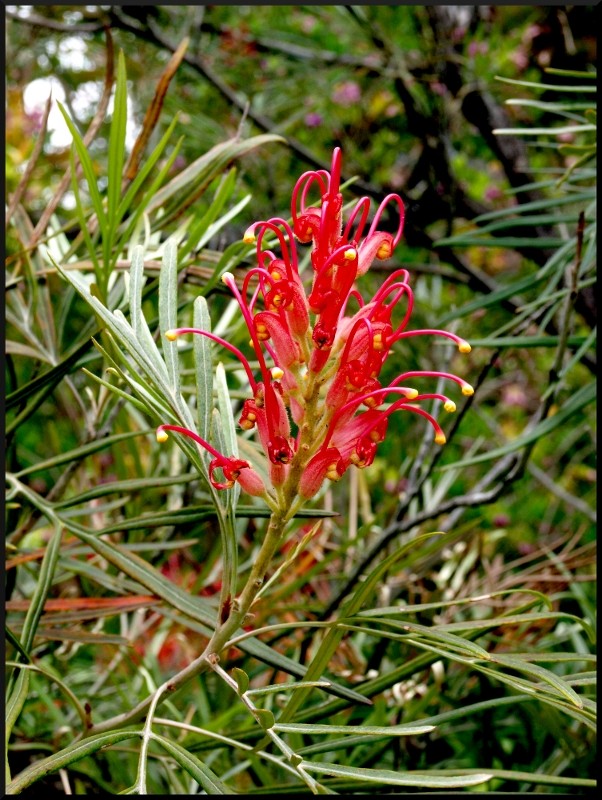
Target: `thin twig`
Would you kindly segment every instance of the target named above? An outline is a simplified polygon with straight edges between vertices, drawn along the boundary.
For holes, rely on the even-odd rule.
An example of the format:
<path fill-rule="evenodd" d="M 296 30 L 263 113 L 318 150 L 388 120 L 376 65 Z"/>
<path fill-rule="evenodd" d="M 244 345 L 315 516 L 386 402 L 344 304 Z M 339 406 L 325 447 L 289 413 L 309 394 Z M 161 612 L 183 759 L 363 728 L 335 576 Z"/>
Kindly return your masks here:
<path fill-rule="evenodd" d="M 5 225 L 8 225 L 25 190 L 42 151 L 47 128 L 48 120 L 52 102 L 52 93 L 50 93 L 46 103 L 40 128 L 36 142 L 30 158 L 20 181 L 10 201 L 5 220 Z"/>

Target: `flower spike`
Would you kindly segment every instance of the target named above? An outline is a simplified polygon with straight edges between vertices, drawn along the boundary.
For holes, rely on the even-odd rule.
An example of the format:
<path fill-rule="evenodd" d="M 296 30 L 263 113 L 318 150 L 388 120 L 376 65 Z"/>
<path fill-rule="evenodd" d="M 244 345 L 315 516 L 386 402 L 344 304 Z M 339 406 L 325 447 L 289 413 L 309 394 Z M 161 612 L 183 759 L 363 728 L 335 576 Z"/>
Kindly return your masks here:
<path fill-rule="evenodd" d="M 404 203 L 398 194 L 389 194 L 379 204 L 370 222 L 370 198 L 360 197 L 345 220 L 341 190 L 341 149 L 333 150 L 330 168 L 303 172 L 293 188 L 291 200 L 292 225 L 279 216 L 250 224 L 244 235 L 244 242 L 255 247 L 256 264 L 247 271 L 240 289 L 230 272 L 221 277 L 240 307 L 259 366 L 259 375 L 239 349 L 215 334 L 190 327 L 166 331 L 171 341 L 186 333 L 201 334 L 228 349 L 246 371 L 250 392 L 237 413 L 241 431 L 256 434 L 263 453 L 265 482 L 247 461 L 219 453 L 213 446 L 186 428 L 166 424 L 157 429 L 157 441 L 165 441 L 168 430 L 187 436 L 212 455 L 208 476 L 215 489 L 230 489 L 236 482 L 251 495 L 264 496 L 272 508 L 280 508 L 285 516 L 302 501 L 316 496 L 325 480 L 338 481 L 349 467 L 365 468 L 374 462 L 379 444 L 384 440 L 392 414 L 404 410 L 421 416 L 433 427 L 435 443 L 443 444 L 447 438 L 437 418 L 420 404 L 438 400 L 444 412 L 453 413 L 457 405 L 451 397 L 422 386 L 423 380 L 444 379 L 459 387 L 464 396 L 473 395 L 473 387 L 461 377 L 437 370 L 407 371 L 397 375 L 386 387 L 381 385 L 381 375 L 396 343 L 421 335 L 443 336 L 454 342 L 462 353 L 470 353 L 470 344 L 452 332 L 434 329 L 410 330 L 414 301 L 409 270 L 402 268 L 392 270 L 371 297 L 362 295 L 359 281 L 376 260 L 391 259 L 401 238 L 405 219 Z M 312 276 L 310 288 L 299 273 L 298 245 L 309 245 Z M 390 230 L 383 230 L 384 215 L 397 219 Z M 267 243 L 275 240 L 274 251 Z"/>

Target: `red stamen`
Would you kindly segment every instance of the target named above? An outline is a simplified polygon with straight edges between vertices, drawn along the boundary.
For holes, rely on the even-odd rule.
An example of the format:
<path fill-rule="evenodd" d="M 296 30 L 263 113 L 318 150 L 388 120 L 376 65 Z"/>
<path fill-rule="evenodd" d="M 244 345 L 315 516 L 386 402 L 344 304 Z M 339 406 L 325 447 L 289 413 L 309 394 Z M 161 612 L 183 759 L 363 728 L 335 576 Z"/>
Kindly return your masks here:
<path fill-rule="evenodd" d="M 219 336 L 207 331 L 201 329 L 184 327 L 176 329 L 166 332 L 167 339 L 171 339 L 171 335 L 176 336 L 182 334 L 190 333 L 202 335 L 222 345 L 236 356 L 239 360 L 244 368 L 250 383 L 252 390 L 255 391 L 256 383 L 252 370 L 248 361 L 242 352 L 233 345 Z"/>
<path fill-rule="evenodd" d="M 343 233 L 343 239 L 349 242 L 358 243 L 360 240 L 369 214 L 370 206 L 370 199 L 367 197 L 362 197 L 357 203 L 348 220 Z M 351 237 L 351 230 L 358 212 L 361 212 L 361 217 L 353 237 Z"/>
<path fill-rule="evenodd" d="M 393 238 L 393 248 L 395 248 L 399 242 L 403 231 L 405 216 L 405 209 L 402 199 L 396 194 L 389 194 L 384 199 L 379 206 L 368 233 L 367 238 L 377 230 L 383 211 L 390 200 L 394 200 L 397 204 L 400 212 L 398 227 L 396 235 Z"/>

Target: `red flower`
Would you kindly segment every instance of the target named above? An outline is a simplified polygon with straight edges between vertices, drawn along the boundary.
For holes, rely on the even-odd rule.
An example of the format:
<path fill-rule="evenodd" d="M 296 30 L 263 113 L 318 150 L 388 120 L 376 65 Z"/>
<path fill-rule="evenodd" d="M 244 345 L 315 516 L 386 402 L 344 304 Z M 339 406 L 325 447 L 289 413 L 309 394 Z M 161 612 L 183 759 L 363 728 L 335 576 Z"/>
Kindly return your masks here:
<path fill-rule="evenodd" d="M 402 373 L 387 387 L 382 387 L 378 376 L 396 341 L 419 335 L 443 336 L 455 342 L 462 353 L 471 352 L 467 342 L 452 332 L 434 329 L 408 330 L 414 300 L 407 269 L 393 270 L 372 298 L 365 300 L 356 287 L 356 280 L 366 273 L 375 259 L 390 259 L 402 235 L 405 214 L 402 199 L 394 193 L 383 198 L 369 227 L 370 199 L 359 199 L 344 225 L 340 190 L 341 150 L 334 149 L 331 170 L 308 171 L 301 176 L 292 191 L 292 226 L 280 217 L 254 223 L 246 232 L 243 241 L 255 244 L 257 265 L 246 274 L 241 290 L 228 272 L 222 277 L 239 304 L 250 335 L 254 358 L 259 362 L 260 378 L 256 378 L 245 355 L 228 342 L 206 331 L 186 327 L 166 333 L 170 339 L 189 332 L 204 335 L 226 347 L 239 359 L 247 374 L 252 396 L 244 401 L 238 423 L 244 431 L 256 430 L 265 455 L 270 484 L 266 490 L 260 477 L 246 461 L 221 455 L 192 431 L 168 425 L 159 427 L 159 436 L 172 429 L 191 438 L 215 456 L 208 473 L 215 488 L 229 488 L 235 481 L 252 494 L 262 494 L 272 507 L 315 496 L 325 479 L 338 480 L 349 466 L 366 467 L 374 461 L 378 444 L 384 439 L 391 414 L 403 409 L 424 417 L 433 427 L 437 444 L 445 443 L 445 435 L 438 421 L 419 405 L 422 400 L 441 400 L 446 411 L 454 412 L 456 404 L 444 394 L 420 393 L 414 388 L 399 385 L 412 378 L 442 378 L 457 383 L 465 396 L 473 393 L 471 385 L 449 372 L 417 371 Z M 311 245 L 312 282 L 300 274 L 296 241 Z M 398 218 L 393 233 L 379 229 L 386 208 Z M 278 254 L 265 247 L 268 240 L 276 242 Z M 353 314 L 346 311 L 350 303 L 360 306 Z M 296 435 L 291 435 L 291 418 L 296 426 Z"/>

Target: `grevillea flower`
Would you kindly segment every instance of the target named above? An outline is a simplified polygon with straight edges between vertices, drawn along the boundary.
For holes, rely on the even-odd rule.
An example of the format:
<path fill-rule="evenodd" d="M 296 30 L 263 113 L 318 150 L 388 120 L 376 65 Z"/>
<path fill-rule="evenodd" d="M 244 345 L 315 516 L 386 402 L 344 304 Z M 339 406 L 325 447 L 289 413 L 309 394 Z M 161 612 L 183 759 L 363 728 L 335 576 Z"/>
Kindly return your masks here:
<path fill-rule="evenodd" d="M 423 401 L 440 400 L 448 413 L 456 410 L 455 402 L 444 394 L 422 393 L 411 384 L 415 379 L 440 378 L 458 385 L 465 396 L 474 393 L 471 385 L 454 374 L 437 371 L 406 371 L 383 388 L 379 376 L 393 346 L 400 340 L 423 335 L 442 336 L 456 343 L 461 353 L 471 352 L 468 342 L 453 333 L 438 329 L 408 330 L 414 302 L 407 269 L 394 270 L 371 298 L 365 299 L 356 286 L 375 260 L 390 259 L 404 231 L 404 204 L 397 194 L 386 195 L 369 224 L 370 200 L 362 197 L 344 222 L 340 189 L 341 151 L 334 149 L 331 170 L 308 171 L 301 176 L 292 191 L 291 224 L 279 217 L 254 223 L 245 233 L 244 242 L 255 244 L 257 265 L 248 271 L 240 288 L 228 272 L 222 278 L 237 300 L 249 332 L 253 358 L 260 365 L 257 375 L 244 354 L 230 343 L 208 331 L 186 327 L 166 332 L 170 340 L 189 332 L 205 336 L 229 350 L 240 361 L 249 379 L 250 396 L 243 402 L 238 423 L 243 431 L 255 430 L 267 461 L 257 472 L 247 461 L 221 454 L 191 430 L 166 424 L 158 428 L 158 440 L 165 440 L 168 430 L 190 437 L 213 456 L 208 475 L 215 489 L 228 489 L 237 481 L 247 493 L 263 496 L 272 508 L 290 506 L 316 495 L 325 480 L 338 481 L 350 466 L 361 468 L 371 465 L 393 414 L 403 409 L 424 418 L 433 427 L 435 443 L 445 444 L 445 435 L 438 421 L 419 404 Z M 297 242 L 310 245 L 311 276 L 300 275 Z M 380 229 L 385 208 L 392 211 L 397 222 L 393 233 Z M 270 478 L 265 485 L 259 472 Z"/>

